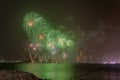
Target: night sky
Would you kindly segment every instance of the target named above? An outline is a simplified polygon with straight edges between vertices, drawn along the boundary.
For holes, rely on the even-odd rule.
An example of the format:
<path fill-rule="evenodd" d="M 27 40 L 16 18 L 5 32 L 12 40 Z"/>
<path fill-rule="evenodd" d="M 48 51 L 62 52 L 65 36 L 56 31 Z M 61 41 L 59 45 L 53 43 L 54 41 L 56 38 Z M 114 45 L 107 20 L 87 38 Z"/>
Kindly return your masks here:
<path fill-rule="evenodd" d="M 39 13 L 49 22 L 54 26 L 64 26 L 65 31 L 66 30 L 71 30 L 75 31 L 77 35 L 82 31 L 86 32 L 85 33 L 85 47 L 83 47 L 83 51 L 84 51 L 86 55 L 91 55 L 96 56 L 96 55 L 100 56 L 111 55 L 111 56 L 120 54 L 120 6 L 120 1 L 118 0 L 70 0 L 23 0 L 24 1 L 18 0 L 8 0 L 10 1 L 4 0 L 0 0 L 0 59 L 21 59 L 22 57 L 20 53 L 21 47 L 21 45 L 25 42 L 26 38 L 26 36 L 22 26 L 22 23 L 24 16 L 26 12 L 34 11 Z"/>

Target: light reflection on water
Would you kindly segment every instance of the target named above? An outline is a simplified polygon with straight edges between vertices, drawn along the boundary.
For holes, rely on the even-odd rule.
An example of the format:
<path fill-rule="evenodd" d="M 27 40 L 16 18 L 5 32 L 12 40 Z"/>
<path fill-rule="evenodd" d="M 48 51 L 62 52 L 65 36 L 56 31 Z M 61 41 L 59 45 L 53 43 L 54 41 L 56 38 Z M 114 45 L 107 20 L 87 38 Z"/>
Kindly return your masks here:
<path fill-rule="evenodd" d="M 120 72 L 116 72 L 98 71 L 93 69 L 93 71 L 86 71 L 82 68 L 84 67 L 74 67 L 77 65 L 65 64 L 48 64 L 42 63 L 44 64 L 17 64 L 16 67 L 17 70 L 25 71 L 29 72 L 34 73 L 37 77 L 45 79 L 58 80 L 120 80 Z"/>
<path fill-rule="evenodd" d="M 66 63 L 65 66 L 61 66 L 65 64 L 43 64 L 45 63 L 41 64 L 17 64 L 17 65 L 16 69 L 21 71 L 25 71 L 29 72 L 34 73 L 37 77 L 45 79 L 58 80 L 70 80 L 70 78 L 74 75 L 74 71 L 72 67 L 72 65 L 71 67 L 68 63 L 68 66 Z"/>

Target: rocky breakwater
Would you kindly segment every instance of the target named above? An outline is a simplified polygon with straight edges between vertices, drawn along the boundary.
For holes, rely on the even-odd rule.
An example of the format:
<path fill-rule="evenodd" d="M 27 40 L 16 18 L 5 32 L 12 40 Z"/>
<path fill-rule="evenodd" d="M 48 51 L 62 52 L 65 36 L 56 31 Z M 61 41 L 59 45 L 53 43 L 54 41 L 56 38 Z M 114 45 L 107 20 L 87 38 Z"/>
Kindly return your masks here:
<path fill-rule="evenodd" d="M 17 71 L 7 70 L 0 70 L 0 80 L 43 80 L 39 78 L 37 78 L 34 74 L 27 72 Z"/>

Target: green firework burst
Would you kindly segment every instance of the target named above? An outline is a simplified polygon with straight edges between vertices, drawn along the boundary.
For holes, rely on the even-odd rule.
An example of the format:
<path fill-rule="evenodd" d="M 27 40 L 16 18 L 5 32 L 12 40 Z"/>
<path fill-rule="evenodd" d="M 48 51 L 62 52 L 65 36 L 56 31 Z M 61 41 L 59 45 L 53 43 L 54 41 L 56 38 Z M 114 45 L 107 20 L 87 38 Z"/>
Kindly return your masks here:
<path fill-rule="evenodd" d="M 39 40 L 38 35 L 39 37 L 39 34 L 47 35 L 48 31 L 49 33 L 50 26 L 44 18 L 40 15 L 34 12 L 29 12 L 31 13 L 27 13 L 24 18 L 23 22 L 23 26 L 28 36 L 29 40 L 34 41 L 38 41 Z"/>
<path fill-rule="evenodd" d="M 23 21 L 23 27 L 28 37 L 29 42 L 31 42 L 31 43 L 39 45 L 38 49 L 40 50 L 44 49 L 42 50 L 50 51 L 52 47 L 54 47 L 59 50 L 64 51 L 68 51 L 66 52 L 73 50 L 74 48 L 74 43 L 71 37 L 72 35 L 65 32 L 66 33 L 61 32 L 60 30 L 56 30 L 52 28 L 50 24 L 40 15 L 38 13 L 32 12 L 30 12 L 26 14 Z"/>

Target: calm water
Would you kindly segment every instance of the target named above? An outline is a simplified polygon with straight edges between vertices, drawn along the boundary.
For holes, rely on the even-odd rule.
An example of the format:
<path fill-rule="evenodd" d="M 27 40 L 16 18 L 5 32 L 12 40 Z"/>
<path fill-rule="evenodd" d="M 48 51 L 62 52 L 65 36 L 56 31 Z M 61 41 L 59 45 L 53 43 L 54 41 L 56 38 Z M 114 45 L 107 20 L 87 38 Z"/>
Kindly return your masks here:
<path fill-rule="evenodd" d="M 36 63 L 32 64 L 33 63 L 29 64 L 20 63 L 14 64 L 10 64 L 10 63 L 8 64 L 0 64 L 0 68 L 3 69 L 12 69 L 21 71 L 25 71 L 30 72 L 34 74 L 38 77 L 45 79 L 58 80 L 120 80 L 120 65 L 106 65 L 90 64 L 52 64 L 54 63 L 50 64 L 45 64 L 47 63 L 40 64 Z"/>

